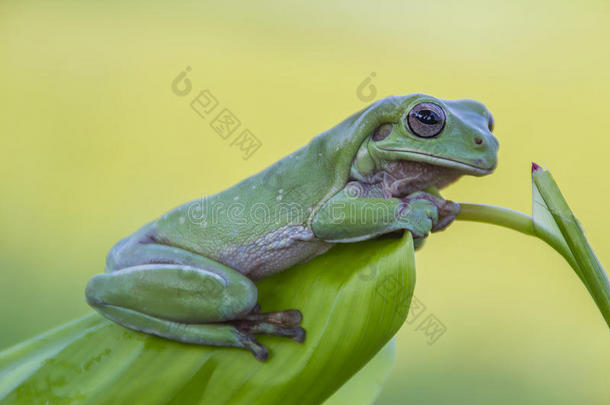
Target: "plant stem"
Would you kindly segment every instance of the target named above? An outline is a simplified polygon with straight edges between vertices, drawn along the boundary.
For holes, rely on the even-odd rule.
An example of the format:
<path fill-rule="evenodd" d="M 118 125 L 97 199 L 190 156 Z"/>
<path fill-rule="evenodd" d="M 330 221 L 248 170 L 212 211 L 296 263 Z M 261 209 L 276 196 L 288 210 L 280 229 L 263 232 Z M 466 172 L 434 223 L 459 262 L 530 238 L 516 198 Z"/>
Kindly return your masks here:
<path fill-rule="evenodd" d="M 557 235 L 541 227 L 535 227 L 533 218 L 521 212 L 497 206 L 469 203 L 460 203 L 461 210 L 456 219 L 461 220 L 487 223 L 512 229 L 527 235 L 538 237 L 548 244 L 564 257 L 579 277 L 593 298 L 607 323 L 610 327 L 610 287 L 607 276 L 585 238 L 583 233 L 554 182 L 554 188 L 547 184 L 543 187 L 536 183 L 564 237 L 565 242 Z M 542 182 L 548 182 L 548 178 Z M 570 215 L 566 214 L 566 208 Z"/>
<path fill-rule="evenodd" d="M 532 219 L 531 217 L 521 212 L 506 208 L 497 206 L 471 203 L 460 203 L 461 211 L 456 219 L 470 221 L 488 223 L 509 228 L 528 235 L 536 236 Z"/>
<path fill-rule="evenodd" d="M 527 235 L 537 237 L 544 241 L 560 254 L 564 257 L 582 280 L 581 271 L 574 257 L 565 244 L 562 244 L 560 239 L 555 235 L 542 229 L 535 228 L 532 217 L 521 212 L 503 207 L 490 205 L 471 203 L 460 203 L 461 210 L 456 219 L 461 220 L 485 223 L 496 225 L 512 229 Z"/>

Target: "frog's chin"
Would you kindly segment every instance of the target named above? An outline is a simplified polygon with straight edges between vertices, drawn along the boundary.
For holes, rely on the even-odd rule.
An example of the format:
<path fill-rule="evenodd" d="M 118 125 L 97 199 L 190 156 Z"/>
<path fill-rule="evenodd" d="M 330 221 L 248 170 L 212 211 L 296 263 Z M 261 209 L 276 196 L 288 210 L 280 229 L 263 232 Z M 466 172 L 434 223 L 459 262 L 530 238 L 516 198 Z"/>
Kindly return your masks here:
<path fill-rule="evenodd" d="M 495 167 L 488 168 L 448 158 L 433 155 L 422 152 L 393 149 L 383 149 L 384 151 L 392 153 L 394 159 L 399 160 L 411 161 L 430 164 L 430 165 L 449 168 L 464 174 L 479 176 L 483 176 L 491 173 L 494 171 Z"/>

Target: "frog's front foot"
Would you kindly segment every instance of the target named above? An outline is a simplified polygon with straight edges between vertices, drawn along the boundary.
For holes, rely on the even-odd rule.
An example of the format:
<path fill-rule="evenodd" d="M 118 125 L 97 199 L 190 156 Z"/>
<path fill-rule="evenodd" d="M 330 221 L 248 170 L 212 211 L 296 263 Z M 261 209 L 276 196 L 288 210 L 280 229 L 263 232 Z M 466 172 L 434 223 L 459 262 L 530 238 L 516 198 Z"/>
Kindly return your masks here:
<path fill-rule="evenodd" d="M 294 341 L 300 343 L 304 342 L 306 333 L 304 329 L 299 325 L 302 320 L 302 315 L 300 311 L 295 309 L 274 312 L 262 313 L 256 311 L 260 308 L 256 308 L 251 313 L 238 320 L 226 322 L 235 328 L 238 332 L 245 348 L 249 349 L 259 362 L 267 360 L 269 353 L 266 347 L 258 342 L 253 335 L 261 334 L 268 335 L 286 337 L 290 338 Z"/>
<path fill-rule="evenodd" d="M 427 236 L 428 232 L 433 232 L 440 231 L 444 229 L 453 222 L 460 210 L 459 204 L 425 192 L 417 192 L 400 199 L 402 205 L 400 211 L 403 220 L 410 225 L 406 229 L 410 230 L 416 238 L 423 238 Z"/>
<path fill-rule="evenodd" d="M 432 228 L 432 232 L 440 231 L 443 230 L 453 222 L 460 211 L 460 207 L 458 203 L 448 200 L 439 201 L 438 206 L 439 220 L 437 224 Z"/>

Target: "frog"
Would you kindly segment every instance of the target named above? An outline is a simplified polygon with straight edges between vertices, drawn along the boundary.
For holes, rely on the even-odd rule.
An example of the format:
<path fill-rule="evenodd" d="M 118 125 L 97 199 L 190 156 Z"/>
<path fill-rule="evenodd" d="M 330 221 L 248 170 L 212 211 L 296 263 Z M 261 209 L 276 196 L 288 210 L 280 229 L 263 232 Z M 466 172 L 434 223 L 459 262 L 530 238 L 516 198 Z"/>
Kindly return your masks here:
<path fill-rule="evenodd" d="M 484 103 L 469 99 L 446 100 L 419 93 L 382 98 L 357 112 L 330 129 L 316 136 L 306 145 L 261 171 L 221 192 L 191 201 L 175 208 L 118 242 L 107 254 L 105 272 L 92 277 L 86 285 L 85 297 L 88 304 L 106 318 L 129 329 L 187 344 L 232 347 L 249 350 L 258 361 L 268 360 L 269 350 L 257 340 L 257 335 L 279 336 L 300 343 L 305 341 L 305 329 L 301 326 L 304 315 L 297 309 L 278 309 L 262 313 L 258 300 L 256 282 L 324 254 L 334 246 L 410 232 L 418 248 L 430 233 L 446 229 L 460 212 L 459 204 L 441 197 L 438 191 L 465 175 L 482 176 L 492 173 L 496 167 L 499 143 L 493 133 L 494 118 Z"/>

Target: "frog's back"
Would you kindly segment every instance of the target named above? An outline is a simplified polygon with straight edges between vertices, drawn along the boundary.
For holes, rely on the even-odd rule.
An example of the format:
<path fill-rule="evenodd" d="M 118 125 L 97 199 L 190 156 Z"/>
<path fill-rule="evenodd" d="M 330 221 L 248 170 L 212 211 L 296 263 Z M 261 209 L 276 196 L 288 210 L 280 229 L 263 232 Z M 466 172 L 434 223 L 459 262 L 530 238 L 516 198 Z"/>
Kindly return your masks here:
<path fill-rule="evenodd" d="M 332 245 L 316 239 L 309 225 L 310 218 L 322 202 L 337 191 L 335 174 L 336 168 L 325 150 L 328 146 L 326 142 L 320 142 L 319 137 L 306 146 L 296 151 L 264 170 L 217 194 L 187 203 L 169 212 L 155 222 L 151 229 L 156 241 L 188 250 L 226 264 L 253 278 L 259 278 L 314 257 L 328 250 Z"/>
<path fill-rule="evenodd" d="M 228 265 L 253 278 L 260 278 L 312 258 L 328 250 L 332 244 L 316 239 L 310 227 L 311 219 L 323 203 L 340 190 L 346 184 L 352 160 L 359 143 L 353 145 L 345 129 L 355 121 L 357 113 L 337 126 L 315 137 L 310 143 L 260 172 L 219 193 L 186 203 L 167 213 L 135 234 L 133 239 L 153 240 L 157 243 L 183 249 Z"/>

